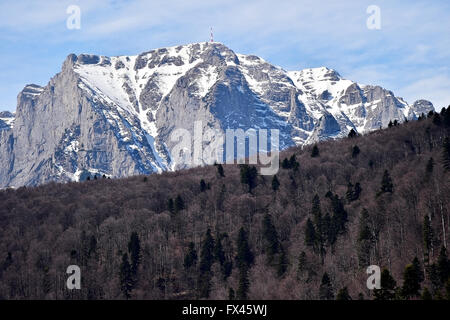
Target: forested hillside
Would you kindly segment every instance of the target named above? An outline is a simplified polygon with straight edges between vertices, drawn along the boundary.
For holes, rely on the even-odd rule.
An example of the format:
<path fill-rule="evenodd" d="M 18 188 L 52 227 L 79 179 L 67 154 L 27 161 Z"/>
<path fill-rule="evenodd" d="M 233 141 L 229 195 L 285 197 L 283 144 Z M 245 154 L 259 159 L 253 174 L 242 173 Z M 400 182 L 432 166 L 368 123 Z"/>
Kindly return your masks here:
<path fill-rule="evenodd" d="M 403 124 L 393 123 L 387 128 L 362 136 L 351 133 L 349 137 L 302 148 L 294 148 L 281 153 L 281 168 L 276 176 L 260 176 L 253 166 L 219 165 L 123 179 L 92 178 L 81 183 L 49 184 L 38 187 L 0 190 L 0 297 L 6 299 L 242 299 L 434 299 L 450 298 L 450 265 L 448 260 L 450 196 L 450 108 Z M 382 267 L 381 290 L 368 291 L 366 269 L 370 264 Z M 68 290 L 66 268 L 73 263 L 81 268 L 81 290 Z"/>

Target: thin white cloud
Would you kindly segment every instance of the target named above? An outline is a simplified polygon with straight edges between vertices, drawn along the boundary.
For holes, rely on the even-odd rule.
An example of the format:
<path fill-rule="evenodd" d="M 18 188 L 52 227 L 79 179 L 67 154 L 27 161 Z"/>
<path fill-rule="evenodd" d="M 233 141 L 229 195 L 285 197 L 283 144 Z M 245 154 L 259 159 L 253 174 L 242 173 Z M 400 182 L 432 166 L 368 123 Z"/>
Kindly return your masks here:
<path fill-rule="evenodd" d="M 9 32 L 44 31 L 49 27 L 53 27 L 58 24 L 64 26 L 68 15 L 66 11 L 70 5 L 78 5 L 82 10 L 82 15 L 108 5 L 108 0 L 98 0 L 94 1 L 82 0 L 60 0 L 56 1 L 36 0 L 21 0 L 19 1 L 4 1 L 0 3 L 0 28 L 9 30 Z"/>

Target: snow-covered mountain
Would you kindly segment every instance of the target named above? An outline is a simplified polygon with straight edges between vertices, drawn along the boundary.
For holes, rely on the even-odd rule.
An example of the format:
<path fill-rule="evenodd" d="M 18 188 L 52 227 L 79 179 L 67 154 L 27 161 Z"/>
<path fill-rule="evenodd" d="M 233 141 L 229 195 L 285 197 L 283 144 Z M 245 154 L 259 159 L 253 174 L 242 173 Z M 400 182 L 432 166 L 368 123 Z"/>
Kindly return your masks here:
<path fill-rule="evenodd" d="M 63 181 L 78 180 L 90 174 L 97 174 L 117 177 L 143 173 L 147 174 L 183 167 L 184 163 L 175 163 L 169 152 L 175 143 L 170 141 L 169 136 L 176 128 L 184 128 L 192 132 L 195 121 L 202 121 L 203 129 L 212 128 L 223 132 L 228 128 L 280 129 L 280 148 L 311 143 L 320 140 L 346 136 L 352 128 L 361 134 L 387 125 L 390 120 L 416 119 L 420 114 L 433 110 L 432 104 L 422 99 L 411 105 L 380 86 L 361 85 L 342 78 L 336 71 L 324 67 L 294 71 L 286 71 L 252 55 L 237 54 L 218 42 L 192 44 L 152 50 L 136 56 L 111 57 L 81 54 L 68 56 L 60 72 L 44 87 L 28 84 L 19 95 L 16 115 L 0 113 L 0 186 L 33 185 L 53 180 Z"/>

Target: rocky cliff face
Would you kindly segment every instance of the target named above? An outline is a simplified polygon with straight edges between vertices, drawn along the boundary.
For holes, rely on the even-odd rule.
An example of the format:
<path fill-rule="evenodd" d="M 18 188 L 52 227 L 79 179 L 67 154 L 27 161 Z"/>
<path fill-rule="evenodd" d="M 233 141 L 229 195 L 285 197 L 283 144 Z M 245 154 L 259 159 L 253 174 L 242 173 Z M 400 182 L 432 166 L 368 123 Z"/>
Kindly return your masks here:
<path fill-rule="evenodd" d="M 280 129 L 280 148 L 314 142 L 318 140 L 345 136 L 352 128 L 361 133 L 387 126 L 390 120 L 413 119 L 434 109 L 428 101 L 420 100 L 410 105 L 387 90 L 377 86 L 363 86 L 341 77 L 336 71 L 326 68 L 287 72 L 255 56 L 237 54 L 220 43 L 198 43 L 154 50 L 135 56 L 110 57 L 91 55 L 69 55 L 64 63 L 61 71 L 44 87 L 29 84 L 18 96 L 16 115 L 0 113 L 0 187 L 34 185 L 53 180 L 64 181 L 77 180 L 95 174 L 117 177 L 146 173 L 153 173 L 183 167 L 185 163 L 176 163 L 170 152 L 175 143 L 170 140 L 171 133 L 179 127 L 193 132 L 195 122 L 200 120 L 203 131 L 209 128 L 223 132 L 227 129 Z"/>

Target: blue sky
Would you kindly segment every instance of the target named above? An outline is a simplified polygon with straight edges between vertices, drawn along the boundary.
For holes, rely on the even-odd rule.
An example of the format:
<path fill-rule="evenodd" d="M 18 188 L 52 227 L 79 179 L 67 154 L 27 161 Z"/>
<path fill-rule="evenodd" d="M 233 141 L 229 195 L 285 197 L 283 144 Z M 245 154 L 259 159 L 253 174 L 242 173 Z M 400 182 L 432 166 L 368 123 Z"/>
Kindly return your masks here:
<path fill-rule="evenodd" d="M 344 77 L 365 84 L 377 84 L 389 89 L 409 102 L 422 98 L 432 101 L 438 110 L 450 104 L 450 1 L 359 1 L 239 0 L 216 1 L 128 0 L 57 0 L 22 0 L 12 1 L 0 0 L 0 110 L 15 110 L 17 93 L 28 83 L 46 84 L 52 76 L 58 72 L 66 56 L 70 53 L 92 53 L 104 55 L 138 54 L 149 49 L 209 40 L 209 26 L 214 28 L 215 40 L 223 43 L 236 52 L 257 55 L 274 64 L 289 70 L 325 66 L 335 69 Z M 370 4 L 380 7 L 381 30 L 369 30 L 365 23 L 370 15 L 366 10 Z M 81 29 L 67 29 L 66 21 L 69 16 L 66 11 L 70 5 L 77 5 L 81 10 Z"/>

